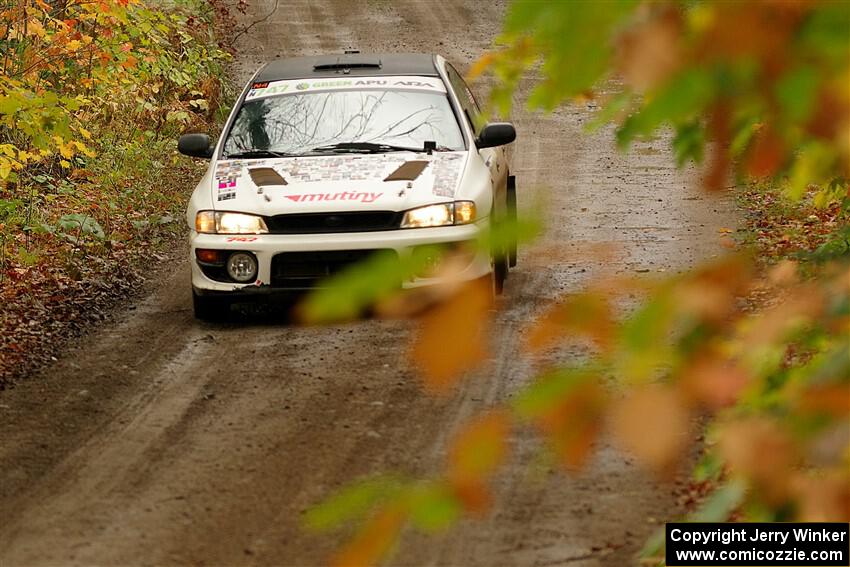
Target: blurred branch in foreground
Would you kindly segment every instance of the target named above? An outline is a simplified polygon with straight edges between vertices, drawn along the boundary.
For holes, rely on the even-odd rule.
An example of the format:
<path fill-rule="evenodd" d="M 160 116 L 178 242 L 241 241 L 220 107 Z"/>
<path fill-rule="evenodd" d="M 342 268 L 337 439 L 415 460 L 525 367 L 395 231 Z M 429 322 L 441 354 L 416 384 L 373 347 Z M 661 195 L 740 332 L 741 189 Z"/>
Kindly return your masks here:
<path fill-rule="evenodd" d="M 325 517 L 349 495 L 357 495 L 358 509 L 346 508 L 339 521 L 358 522 L 361 528 L 334 561 L 340 565 L 371 565 L 387 555 L 407 521 L 424 532 L 447 528 L 463 515 L 477 516 L 486 511 L 490 496 L 488 482 L 510 452 L 510 432 L 530 425 L 545 442 L 545 451 L 570 472 L 581 468 L 606 432 L 661 479 L 669 478 L 686 457 L 699 430 L 706 434 L 702 456 L 693 477 L 711 488 L 689 519 L 696 521 L 847 521 L 850 517 L 850 254 L 847 242 L 850 147 L 850 11 L 843 2 L 540 2 L 517 0 L 507 14 L 499 48 L 474 64 L 470 76 L 491 73 L 497 80 L 491 96 L 494 110 L 506 115 L 519 82 L 528 76 L 538 82 L 528 105 L 546 110 L 592 96 L 602 82 L 619 81 L 623 88 L 602 103 L 596 123 L 618 122 L 617 142 L 621 148 L 670 126 L 675 132 L 673 147 L 679 165 L 710 155 L 704 180 L 708 191 L 724 187 L 733 172 L 787 198 L 787 209 L 827 211 L 830 225 L 816 246 L 790 257 L 772 252 L 769 239 L 757 239 L 755 247 L 666 279 L 600 278 L 581 291 L 568 294 L 524 330 L 527 356 L 543 368 L 535 380 L 513 396 L 513 402 L 483 414 L 456 432 L 444 470 L 427 480 L 398 479 L 378 490 L 373 479 L 357 484 L 314 510 L 313 518 Z M 489 310 L 476 303 L 474 289 L 461 289 L 423 317 L 412 353 L 431 390 L 443 391 L 479 360 L 486 345 L 452 349 Z M 588 345 L 593 355 L 570 366 L 547 367 L 545 353 L 576 339 Z M 658 540 L 647 544 L 645 561 L 660 561 Z M 624 299 L 641 298 L 634 308 L 623 314 Z M 333 527 L 337 522 L 313 521 L 313 527 Z M 318 303 L 331 306 L 331 296 Z"/>

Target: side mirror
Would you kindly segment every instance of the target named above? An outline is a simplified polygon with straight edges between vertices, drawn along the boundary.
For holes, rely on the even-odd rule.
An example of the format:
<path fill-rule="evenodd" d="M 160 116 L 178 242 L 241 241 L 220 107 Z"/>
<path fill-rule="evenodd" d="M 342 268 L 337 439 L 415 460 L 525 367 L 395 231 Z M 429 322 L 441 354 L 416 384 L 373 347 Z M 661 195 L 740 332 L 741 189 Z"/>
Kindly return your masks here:
<path fill-rule="evenodd" d="M 476 141 L 476 146 L 480 149 L 505 145 L 513 142 L 516 138 L 516 132 L 513 124 L 503 122 L 497 123 L 489 123 L 484 126 L 479 135 Z"/>
<path fill-rule="evenodd" d="M 182 154 L 192 157 L 207 159 L 211 158 L 213 154 L 213 149 L 210 138 L 207 134 L 199 133 L 183 134 L 179 139 L 178 144 L 178 151 Z"/>

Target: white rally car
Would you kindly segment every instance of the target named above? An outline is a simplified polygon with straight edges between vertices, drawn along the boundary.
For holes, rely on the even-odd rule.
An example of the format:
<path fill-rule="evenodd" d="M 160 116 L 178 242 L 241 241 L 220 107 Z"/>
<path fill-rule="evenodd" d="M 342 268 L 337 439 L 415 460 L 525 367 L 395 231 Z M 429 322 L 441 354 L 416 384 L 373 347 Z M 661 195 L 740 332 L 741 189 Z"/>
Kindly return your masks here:
<path fill-rule="evenodd" d="M 201 319 L 216 318 L 236 299 L 253 294 L 307 289 L 320 285 L 322 279 L 380 250 L 404 255 L 423 245 L 458 244 L 475 239 L 482 230 L 515 214 L 515 187 L 509 167 L 510 146 L 517 134 L 509 123 L 481 124 L 480 109 L 460 74 L 440 56 L 420 54 L 352 54 L 282 59 L 263 66 L 252 78 L 235 105 L 216 144 L 205 134 L 182 135 L 177 146 L 182 154 L 211 160 L 210 167 L 191 196 L 186 217 L 191 229 L 192 283 L 195 315 Z M 508 249 L 476 254 L 460 272 L 463 279 L 490 277 L 497 293 L 516 257 L 515 245 Z M 428 272 L 405 283 L 404 288 L 433 284 L 439 281 Z"/>

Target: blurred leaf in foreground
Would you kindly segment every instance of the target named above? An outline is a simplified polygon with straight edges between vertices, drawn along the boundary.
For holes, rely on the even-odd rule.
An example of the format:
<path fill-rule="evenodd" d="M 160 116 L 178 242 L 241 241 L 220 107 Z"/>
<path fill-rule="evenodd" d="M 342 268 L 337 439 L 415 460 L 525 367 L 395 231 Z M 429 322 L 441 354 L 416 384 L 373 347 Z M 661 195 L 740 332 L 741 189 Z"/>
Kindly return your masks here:
<path fill-rule="evenodd" d="M 492 301 L 491 283 L 487 280 L 478 280 L 464 285 L 462 289 L 446 301 L 432 308 L 421 317 L 419 328 L 412 350 L 412 359 L 421 372 L 427 387 L 434 391 L 445 391 L 466 371 L 478 366 L 487 356 L 486 342 L 488 338 Z"/>

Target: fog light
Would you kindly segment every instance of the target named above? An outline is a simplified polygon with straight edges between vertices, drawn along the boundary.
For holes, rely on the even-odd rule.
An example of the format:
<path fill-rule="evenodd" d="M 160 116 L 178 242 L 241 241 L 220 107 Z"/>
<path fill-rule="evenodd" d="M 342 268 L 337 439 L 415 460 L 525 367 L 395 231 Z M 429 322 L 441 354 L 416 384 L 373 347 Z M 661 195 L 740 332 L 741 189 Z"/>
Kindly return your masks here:
<path fill-rule="evenodd" d="M 257 273 L 257 262 L 254 256 L 250 254 L 242 252 L 238 252 L 230 255 L 228 259 L 226 267 L 228 275 L 234 280 L 238 282 L 249 282 L 255 280 Z"/>
<path fill-rule="evenodd" d="M 422 278 L 434 277 L 437 273 L 442 263 L 444 250 L 437 247 L 430 246 L 414 247 L 413 254 L 415 259 L 416 267 L 415 276 Z"/>

